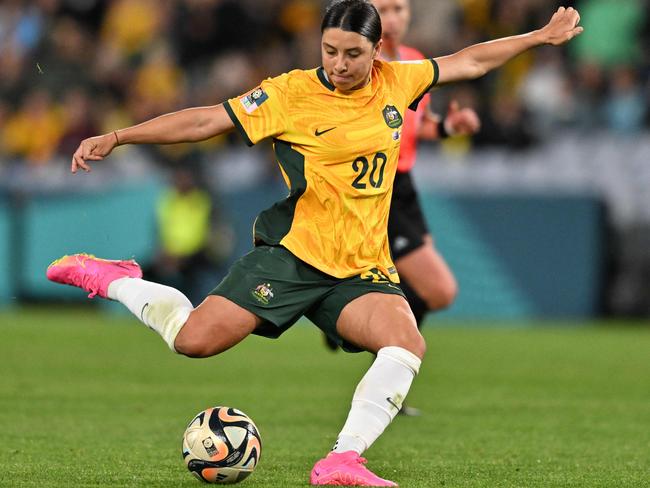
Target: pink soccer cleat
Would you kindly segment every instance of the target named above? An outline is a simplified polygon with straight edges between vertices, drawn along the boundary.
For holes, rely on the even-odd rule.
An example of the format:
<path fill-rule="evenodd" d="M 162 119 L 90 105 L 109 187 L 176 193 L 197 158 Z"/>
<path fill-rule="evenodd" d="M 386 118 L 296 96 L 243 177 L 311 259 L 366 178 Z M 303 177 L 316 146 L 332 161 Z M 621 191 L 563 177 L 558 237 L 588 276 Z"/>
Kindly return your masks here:
<path fill-rule="evenodd" d="M 311 472 L 310 481 L 310 485 L 362 486 L 381 487 L 394 487 L 399 486 L 395 483 L 378 477 L 363 465 L 368 461 L 361 457 L 354 451 L 348 451 L 341 453 L 331 452 L 324 458 L 318 461 L 314 466 Z"/>
<path fill-rule="evenodd" d="M 142 278 L 142 271 L 138 263 L 133 260 L 110 260 L 98 258 L 89 254 L 82 253 L 64 256 L 50 264 L 47 269 L 47 278 L 51 281 L 78 287 L 90 293 L 87 297 L 92 298 L 98 295 L 106 299 L 109 284 L 117 279 L 125 277 Z"/>

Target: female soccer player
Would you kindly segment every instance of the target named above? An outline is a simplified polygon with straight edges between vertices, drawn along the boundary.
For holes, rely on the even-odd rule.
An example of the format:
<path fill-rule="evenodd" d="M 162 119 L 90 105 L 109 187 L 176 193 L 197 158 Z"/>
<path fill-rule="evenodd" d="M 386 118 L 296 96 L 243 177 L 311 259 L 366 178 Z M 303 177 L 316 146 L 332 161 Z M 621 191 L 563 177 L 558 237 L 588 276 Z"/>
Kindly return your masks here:
<path fill-rule="evenodd" d="M 120 301 L 144 323 L 160 334 L 173 351 L 192 357 L 206 357 L 225 351 L 253 333 L 276 338 L 304 314 L 348 351 L 366 350 L 378 355 L 354 393 L 351 409 L 332 452 L 315 464 L 310 476 L 312 485 L 397 486 L 366 469 L 361 455 L 380 435 L 396 415 L 425 354 L 425 344 L 398 284 L 397 274 L 392 263 L 386 233 L 392 184 L 397 164 L 404 113 L 434 85 L 479 77 L 527 49 L 543 44 L 562 44 L 581 32 L 576 10 L 560 8 L 544 28 L 530 33 L 479 44 L 446 57 L 405 63 L 380 61 L 381 25 L 377 10 L 365 0 L 337 0 L 327 8 L 322 24 L 322 67 L 310 70 L 297 70 L 266 80 L 253 91 L 215 106 L 185 109 L 133 126 L 82 141 L 72 159 L 71 172 L 90 171 L 89 162 L 103 159 L 119 144 L 198 142 L 236 128 L 249 145 L 273 137 L 276 157 L 289 188 L 289 195 L 259 215 L 254 226 L 255 248 L 235 263 L 226 277 L 196 309 L 178 290 L 140 279 L 143 274 L 135 261 L 109 261 L 82 254 L 62 257 L 47 268 L 49 280 L 80 287 L 102 297 Z"/>

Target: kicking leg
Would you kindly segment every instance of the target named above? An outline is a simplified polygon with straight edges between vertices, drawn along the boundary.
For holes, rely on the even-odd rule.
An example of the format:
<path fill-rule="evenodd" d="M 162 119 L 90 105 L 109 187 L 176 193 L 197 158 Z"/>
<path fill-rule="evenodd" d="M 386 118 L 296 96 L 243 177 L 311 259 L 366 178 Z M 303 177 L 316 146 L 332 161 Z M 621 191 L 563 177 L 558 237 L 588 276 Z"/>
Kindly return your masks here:
<path fill-rule="evenodd" d="M 123 304 L 146 325 L 158 333 L 172 350 L 191 357 L 204 357 L 217 354 L 235 345 L 251 333 L 261 321 L 258 317 L 223 297 L 209 296 L 196 310 L 187 298 L 174 288 L 140 279 L 142 275 L 139 265 L 134 261 L 105 260 L 86 254 L 79 254 L 64 257 L 51 264 L 47 271 L 48 280 L 79 287 L 90 292 L 90 297 L 99 296 L 119 301 Z"/>

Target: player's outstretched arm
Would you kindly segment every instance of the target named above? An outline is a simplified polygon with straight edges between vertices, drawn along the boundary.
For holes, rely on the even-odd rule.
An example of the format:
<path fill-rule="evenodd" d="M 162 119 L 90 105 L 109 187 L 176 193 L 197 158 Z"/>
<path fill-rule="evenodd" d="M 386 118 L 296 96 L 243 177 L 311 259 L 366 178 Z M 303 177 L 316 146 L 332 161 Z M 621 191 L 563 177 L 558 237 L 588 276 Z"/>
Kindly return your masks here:
<path fill-rule="evenodd" d="M 567 8 L 560 7 L 554 14 L 547 25 L 540 29 L 521 35 L 508 37 L 474 45 L 464 49 L 452 55 L 436 58 L 440 72 L 438 84 L 477 78 L 496 68 L 501 66 L 514 57 L 527 50 L 540 45 L 548 44 L 557 46 L 566 43 L 582 32 L 583 28 L 577 25 L 580 19 L 579 13 L 571 7 Z"/>
<path fill-rule="evenodd" d="M 80 168 L 87 172 L 91 170 L 88 161 L 98 161 L 109 155 L 116 146 L 124 144 L 167 144 L 202 141 L 224 133 L 235 127 L 222 104 L 214 106 L 190 108 L 160 116 L 137 125 L 83 140 L 73 155 L 71 166 L 72 173 L 76 173 Z"/>

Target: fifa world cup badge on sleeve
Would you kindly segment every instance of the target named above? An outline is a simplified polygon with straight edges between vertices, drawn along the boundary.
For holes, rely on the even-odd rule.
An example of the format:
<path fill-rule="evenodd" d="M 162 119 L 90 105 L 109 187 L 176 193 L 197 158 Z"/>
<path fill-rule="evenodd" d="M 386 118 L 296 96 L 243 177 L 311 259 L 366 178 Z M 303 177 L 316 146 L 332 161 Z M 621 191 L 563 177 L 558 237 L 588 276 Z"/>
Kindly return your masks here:
<path fill-rule="evenodd" d="M 248 94 L 240 98 L 240 101 L 247 113 L 251 113 L 264 103 L 268 98 L 268 94 L 260 86 Z"/>

